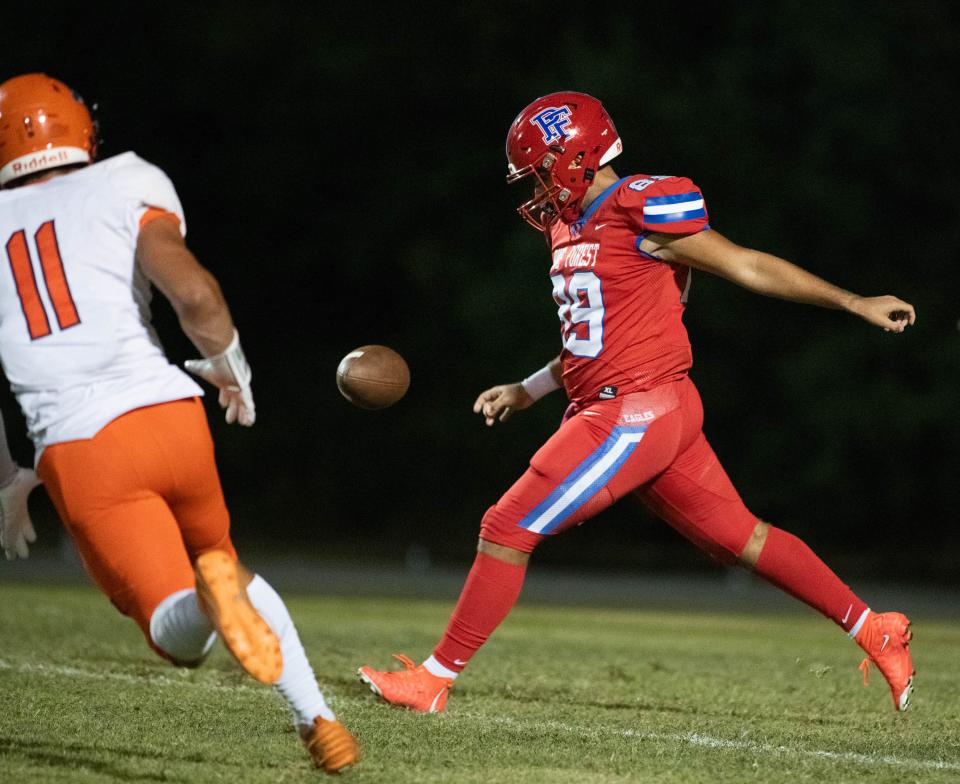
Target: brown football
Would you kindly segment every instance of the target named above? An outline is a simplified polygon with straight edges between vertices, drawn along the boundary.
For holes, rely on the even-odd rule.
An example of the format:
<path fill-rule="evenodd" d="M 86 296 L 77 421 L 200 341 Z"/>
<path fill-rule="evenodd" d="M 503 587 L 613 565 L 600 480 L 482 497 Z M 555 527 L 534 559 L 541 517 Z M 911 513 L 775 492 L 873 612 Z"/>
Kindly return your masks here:
<path fill-rule="evenodd" d="M 395 351 L 383 345 L 364 345 L 348 353 L 339 363 L 336 376 L 338 389 L 347 400 L 361 408 L 373 410 L 389 407 L 401 399 L 408 390 L 410 382 L 409 368 L 405 360 Z"/>

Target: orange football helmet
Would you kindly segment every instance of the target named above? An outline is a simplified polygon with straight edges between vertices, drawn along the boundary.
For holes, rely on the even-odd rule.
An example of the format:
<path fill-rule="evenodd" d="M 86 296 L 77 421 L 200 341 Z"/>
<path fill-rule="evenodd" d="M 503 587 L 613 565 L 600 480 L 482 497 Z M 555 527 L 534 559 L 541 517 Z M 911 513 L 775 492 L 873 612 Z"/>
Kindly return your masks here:
<path fill-rule="evenodd" d="M 95 122 L 82 99 L 65 84 L 42 73 L 32 73 L 11 78 L 0 85 L 0 188 L 23 176 L 56 167 L 91 162 L 96 157 L 97 138 Z"/>

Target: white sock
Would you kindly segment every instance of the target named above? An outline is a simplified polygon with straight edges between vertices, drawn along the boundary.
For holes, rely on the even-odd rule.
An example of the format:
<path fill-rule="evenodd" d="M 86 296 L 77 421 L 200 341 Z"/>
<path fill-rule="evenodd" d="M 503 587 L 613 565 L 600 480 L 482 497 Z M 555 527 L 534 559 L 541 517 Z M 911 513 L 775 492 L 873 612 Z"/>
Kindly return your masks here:
<path fill-rule="evenodd" d="M 150 618 L 150 635 L 155 645 L 165 652 L 178 663 L 187 664 L 196 664 L 204 659 L 216 640 L 216 634 L 210 621 L 200 608 L 195 589 L 183 589 L 168 596 L 157 606 Z"/>
<path fill-rule="evenodd" d="M 294 723 L 299 727 L 311 726 L 317 716 L 333 721 L 335 716 L 328 706 L 318 685 L 291 617 L 280 596 L 262 577 L 256 575 L 246 589 L 251 603 L 267 622 L 280 641 L 283 658 L 283 672 L 275 687 L 288 703 L 293 713 Z"/>
<path fill-rule="evenodd" d="M 443 665 L 432 655 L 428 659 L 423 662 L 423 666 L 427 671 L 436 676 L 452 679 L 456 679 L 459 673 L 458 673 L 447 668 Z"/>

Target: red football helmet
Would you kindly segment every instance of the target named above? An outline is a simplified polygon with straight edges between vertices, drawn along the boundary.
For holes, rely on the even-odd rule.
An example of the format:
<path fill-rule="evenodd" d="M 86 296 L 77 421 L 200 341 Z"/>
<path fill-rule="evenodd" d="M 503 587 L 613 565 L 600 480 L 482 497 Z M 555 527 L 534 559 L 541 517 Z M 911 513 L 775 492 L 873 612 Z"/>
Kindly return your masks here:
<path fill-rule="evenodd" d="M 0 84 L 0 187 L 21 177 L 55 167 L 91 162 L 95 157 L 97 142 L 96 127 L 90 113 L 80 97 L 62 82 L 41 73 L 32 73 L 12 78 Z"/>
<path fill-rule="evenodd" d="M 531 226 L 546 232 L 557 217 L 567 223 L 575 221 L 580 213 L 580 204 L 598 169 L 621 153 L 622 144 L 613 123 L 600 101 L 586 94 L 574 92 L 558 92 L 537 99 L 520 112 L 509 129 L 506 142 L 508 165 L 507 183 L 511 184 L 532 175 L 535 179 L 535 195 L 518 208 L 519 213 Z"/>

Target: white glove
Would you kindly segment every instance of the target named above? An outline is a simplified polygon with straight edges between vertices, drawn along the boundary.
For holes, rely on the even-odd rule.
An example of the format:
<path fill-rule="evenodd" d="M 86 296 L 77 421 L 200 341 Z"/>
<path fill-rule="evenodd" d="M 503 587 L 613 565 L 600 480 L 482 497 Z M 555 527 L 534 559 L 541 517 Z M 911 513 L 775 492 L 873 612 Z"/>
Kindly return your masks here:
<path fill-rule="evenodd" d="M 5 552 L 7 560 L 25 559 L 29 556 L 28 543 L 36 542 L 36 534 L 29 515 L 27 500 L 30 493 L 41 481 L 32 469 L 18 467 L 14 480 L 0 491 L 0 544 Z"/>
<path fill-rule="evenodd" d="M 185 361 L 185 368 L 219 389 L 219 403 L 226 411 L 225 419 L 228 424 L 236 422 L 244 426 L 252 426 L 255 421 L 255 408 L 250 384 L 252 377 L 252 372 L 247 362 L 239 342 L 238 332 L 234 330 L 233 339 L 225 351 L 212 357 Z"/>

